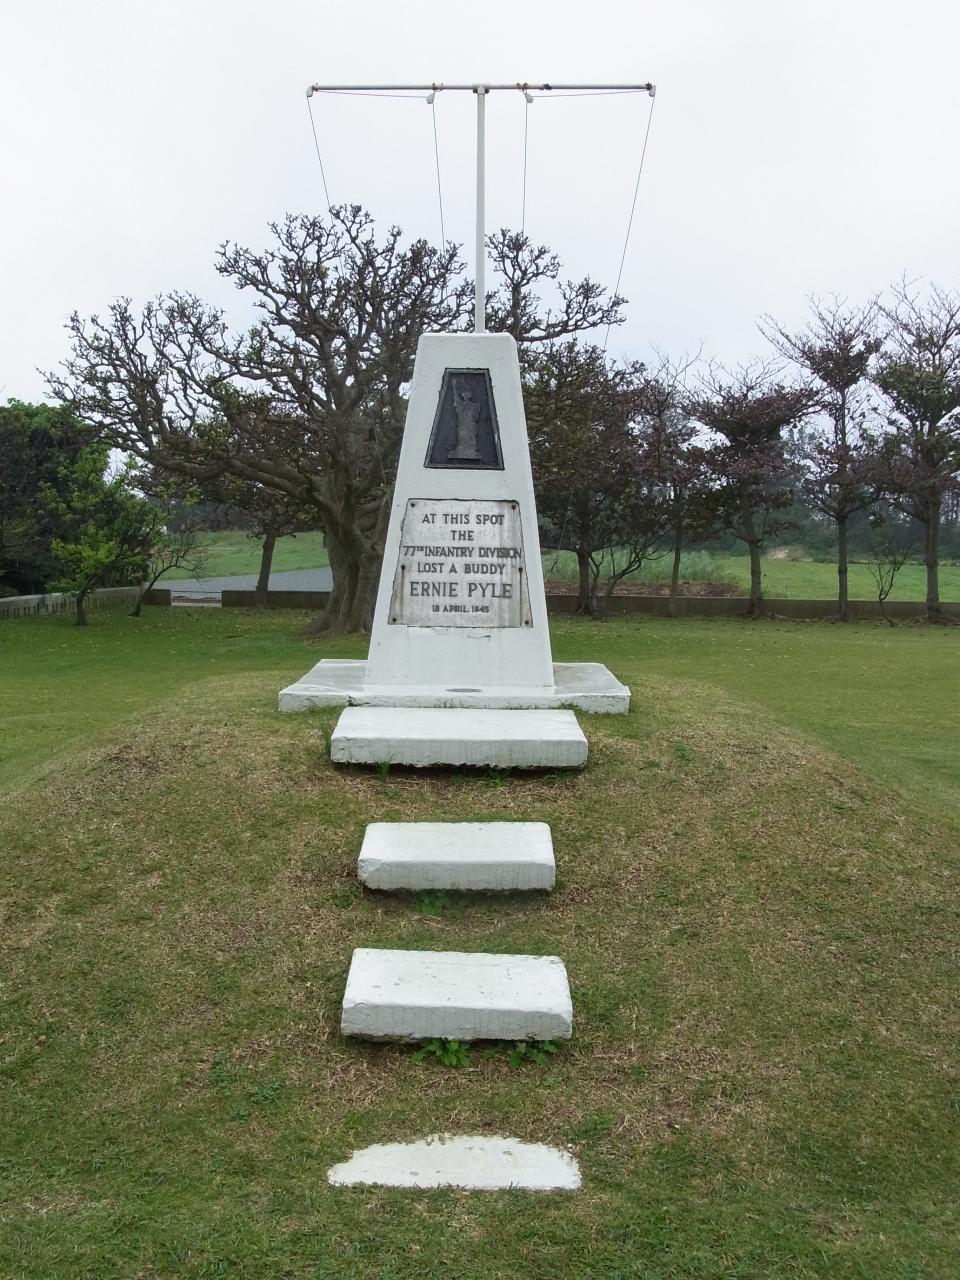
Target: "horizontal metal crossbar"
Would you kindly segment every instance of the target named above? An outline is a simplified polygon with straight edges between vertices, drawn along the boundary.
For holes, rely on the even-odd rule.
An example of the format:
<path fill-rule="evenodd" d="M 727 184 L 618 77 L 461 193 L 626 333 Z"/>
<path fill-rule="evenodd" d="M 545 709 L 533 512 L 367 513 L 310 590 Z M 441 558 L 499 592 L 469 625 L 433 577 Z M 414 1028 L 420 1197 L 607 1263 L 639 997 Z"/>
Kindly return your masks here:
<path fill-rule="evenodd" d="M 484 215 L 485 185 L 485 100 L 488 93 L 496 91 L 521 92 L 530 104 L 537 93 L 548 96 L 555 91 L 573 95 L 595 93 L 644 92 L 655 98 L 656 86 L 649 82 L 637 84 L 561 84 L 517 82 L 512 84 L 379 84 L 312 84 L 305 90 L 308 101 L 315 93 L 390 94 L 425 94 L 427 103 L 433 104 L 438 93 L 446 91 L 474 92 L 477 99 L 477 172 L 476 191 L 477 199 L 475 267 L 475 331 L 483 334 L 485 327 L 485 248 Z"/>
<path fill-rule="evenodd" d="M 421 84 L 311 84 L 306 91 L 307 96 L 322 92 L 415 92 L 434 93 L 444 91 L 463 91 L 487 93 L 497 91 L 541 92 L 572 91 L 648 92 L 653 97 L 657 87 L 649 82 L 637 84 L 562 84 L 517 82 L 510 84 L 445 84 L 441 83 Z"/>

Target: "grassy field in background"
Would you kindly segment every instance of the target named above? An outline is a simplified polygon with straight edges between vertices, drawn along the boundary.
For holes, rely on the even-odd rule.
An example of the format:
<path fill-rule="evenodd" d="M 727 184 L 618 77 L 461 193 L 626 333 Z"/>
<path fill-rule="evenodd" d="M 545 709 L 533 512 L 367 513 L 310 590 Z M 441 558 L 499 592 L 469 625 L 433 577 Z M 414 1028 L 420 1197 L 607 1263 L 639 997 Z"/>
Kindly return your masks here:
<path fill-rule="evenodd" d="M 835 597 L 838 584 L 834 564 L 802 560 L 766 558 L 764 562 L 764 589 L 769 598 L 820 599 Z M 201 537 L 211 552 L 202 576 L 214 576 L 257 573 L 259 566 L 259 544 L 241 532 L 204 533 Z M 694 552 L 684 556 L 682 572 L 685 579 L 729 582 L 749 592 L 749 560 L 744 556 Z M 320 533 L 308 533 L 278 540 L 272 568 L 276 571 L 325 567 L 329 562 Z M 920 564 L 910 564 L 899 573 L 892 599 L 922 601 L 926 594 L 925 568 Z M 548 553 L 543 556 L 545 574 L 550 578 L 571 580 L 576 577 L 576 563 L 572 553 Z M 876 600 L 876 587 L 865 564 L 850 565 L 850 598 Z M 952 602 L 960 601 L 960 565 L 941 565 L 941 599 Z M 669 580 L 670 561 L 668 557 L 649 563 L 641 577 L 657 581 Z"/>
<path fill-rule="evenodd" d="M 763 590 L 770 599 L 820 599 L 835 598 L 837 593 L 837 573 L 835 564 L 808 560 L 780 559 L 767 556 L 763 560 Z M 681 564 L 681 577 L 689 581 L 709 581 L 730 583 L 740 588 L 743 594 L 749 594 L 750 572 L 748 555 L 742 556 L 699 551 L 685 554 Z M 923 564 L 907 564 L 897 576 L 891 600 L 922 601 L 926 595 L 926 573 Z M 851 599 L 876 600 L 876 586 L 866 563 L 850 563 L 849 568 L 849 594 Z M 544 573 L 549 578 L 573 580 L 577 577 L 575 557 L 570 553 L 547 552 L 543 555 Z M 960 565 L 945 563 L 940 568 L 941 599 L 946 602 L 960 601 Z M 647 563 L 639 577 L 649 581 L 669 582 L 671 570 L 670 556 Z"/>
<path fill-rule="evenodd" d="M 320 656 L 363 656 L 361 638 L 304 644 L 298 614 L 149 608 L 141 620 L 99 612 L 84 631 L 62 616 L 0 625 L 5 698 L 0 774 L 3 828 L 0 918 L 0 1274 L 19 1277 L 331 1277 L 413 1280 L 819 1277 L 948 1280 L 960 1251 L 958 856 L 960 842 L 959 634 L 949 629 L 712 621 L 555 622 L 555 658 L 604 661 L 634 689 L 629 716 L 581 717 L 592 751 L 583 774 L 506 776 L 491 772 L 334 769 L 323 744 L 337 712 L 278 716 L 276 692 Z M 337 1028 L 348 958 L 356 945 L 558 953 L 568 963 L 575 1004 L 575 1039 L 542 1069 L 476 1053 L 463 1071 L 415 1061 L 409 1049 L 344 1042 Z M 560 880 L 553 896 L 387 896 L 361 891 L 354 876 L 361 835 L 370 820 L 530 819 L 552 824 Z M 330 1189 L 324 1171 L 358 1146 L 441 1131 L 496 1132 L 573 1147 L 585 1186 L 577 1196 Z"/>
<path fill-rule="evenodd" d="M 201 532 L 200 543 L 207 549 L 208 555 L 201 576 L 212 577 L 259 573 L 261 542 L 241 531 Z M 278 539 L 271 568 L 275 572 L 326 567 L 329 563 L 321 532 L 307 532 Z"/>

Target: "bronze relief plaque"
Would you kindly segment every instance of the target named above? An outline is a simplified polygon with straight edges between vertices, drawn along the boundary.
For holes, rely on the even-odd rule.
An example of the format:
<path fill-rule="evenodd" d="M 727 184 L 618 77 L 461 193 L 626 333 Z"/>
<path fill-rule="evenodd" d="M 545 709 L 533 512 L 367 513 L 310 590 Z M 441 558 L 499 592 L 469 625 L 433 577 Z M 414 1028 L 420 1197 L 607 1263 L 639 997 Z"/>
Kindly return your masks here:
<path fill-rule="evenodd" d="M 448 369 L 444 371 L 437 410 L 424 463 L 425 467 L 486 470 L 503 470 L 500 437 L 489 371 L 485 369 Z"/>

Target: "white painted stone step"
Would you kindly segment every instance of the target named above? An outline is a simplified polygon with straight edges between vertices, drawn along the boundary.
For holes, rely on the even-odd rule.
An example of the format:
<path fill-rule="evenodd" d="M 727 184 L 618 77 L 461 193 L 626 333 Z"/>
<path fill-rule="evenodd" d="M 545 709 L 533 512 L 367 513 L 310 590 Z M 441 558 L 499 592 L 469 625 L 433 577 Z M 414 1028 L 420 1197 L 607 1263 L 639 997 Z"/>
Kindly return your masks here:
<path fill-rule="evenodd" d="M 437 1134 L 416 1142 L 376 1144 L 354 1152 L 350 1159 L 332 1167 L 327 1174 L 328 1181 L 335 1186 L 372 1185 L 409 1188 L 429 1188 L 452 1187 L 469 1190 L 521 1189 L 534 1191 L 577 1190 L 582 1185 L 578 1163 L 568 1152 L 539 1143 L 526 1143 L 515 1139 L 488 1135 L 468 1136 Z"/>
<path fill-rule="evenodd" d="M 550 826 L 540 822 L 468 822 L 460 823 L 372 823 L 366 828 L 358 862 L 358 877 L 367 887 L 385 890 L 551 890 L 555 883 L 555 865 Z"/>
<path fill-rule="evenodd" d="M 343 1034 L 375 1039 L 411 1040 L 437 1038 L 465 1040 L 486 1039 L 524 1040 L 569 1039 L 572 1033 L 572 1004 L 565 965 L 559 958 L 524 955 L 367 949 L 358 947 L 353 953 L 343 1000 L 341 1029 Z"/>
<path fill-rule="evenodd" d="M 387 763 L 422 767 L 438 765 L 489 766 L 507 768 L 579 768 L 587 762 L 587 742 L 573 712 L 562 710 L 503 710 L 452 708 L 405 708 L 362 706 L 346 708 L 341 714 L 331 739 L 331 758 L 338 763 L 365 764 Z"/>

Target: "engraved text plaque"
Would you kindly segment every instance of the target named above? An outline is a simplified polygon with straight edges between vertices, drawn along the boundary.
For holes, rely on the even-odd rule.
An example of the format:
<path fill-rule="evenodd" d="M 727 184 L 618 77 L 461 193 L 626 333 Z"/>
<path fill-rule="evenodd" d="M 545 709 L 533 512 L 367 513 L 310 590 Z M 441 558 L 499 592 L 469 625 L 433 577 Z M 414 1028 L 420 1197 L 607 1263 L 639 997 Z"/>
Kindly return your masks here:
<path fill-rule="evenodd" d="M 389 618 L 390 624 L 426 627 L 510 628 L 532 625 L 527 587 L 519 504 L 511 500 L 410 499 L 402 521 L 400 554 L 394 581 Z"/>

